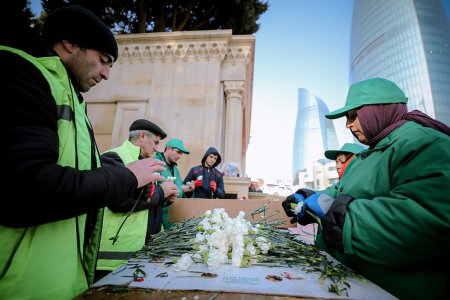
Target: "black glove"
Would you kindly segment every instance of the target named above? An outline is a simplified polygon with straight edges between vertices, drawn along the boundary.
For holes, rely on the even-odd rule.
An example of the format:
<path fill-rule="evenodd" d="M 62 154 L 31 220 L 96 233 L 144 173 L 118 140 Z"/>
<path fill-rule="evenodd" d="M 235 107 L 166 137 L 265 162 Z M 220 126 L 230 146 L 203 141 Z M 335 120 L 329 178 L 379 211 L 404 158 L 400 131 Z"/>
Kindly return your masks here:
<path fill-rule="evenodd" d="M 293 224 L 297 222 L 302 225 L 306 225 L 315 222 L 314 218 L 312 218 L 309 214 L 305 213 L 297 215 L 295 215 L 292 208 L 292 204 L 297 204 L 304 201 L 307 198 L 316 193 L 312 190 L 306 189 L 299 189 L 293 194 L 289 196 L 282 202 L 282 206 L 287 216 L 292 217 L 289 223 Z"/>
<path fill-rule="evenodd" d="M 354 200 L 353 196 L 342 194 L 336 197 L 329 210 L 325 217 L 321 220 L 323 231 L 322 235 L 325 242 L 330 246 L 342 252 L 344 252 L 342 233 L 344 225 L 347 208 L 350 202 Z"/>

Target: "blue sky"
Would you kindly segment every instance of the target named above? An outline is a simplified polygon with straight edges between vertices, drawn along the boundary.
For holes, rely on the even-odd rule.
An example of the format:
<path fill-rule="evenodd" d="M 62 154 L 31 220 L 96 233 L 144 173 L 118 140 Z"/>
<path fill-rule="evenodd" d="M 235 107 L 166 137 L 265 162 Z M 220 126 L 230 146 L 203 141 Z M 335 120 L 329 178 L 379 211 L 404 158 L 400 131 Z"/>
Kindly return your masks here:
<path fill-rule="evenodd" d="M 285 0 L 283 1 L 269 1 L 269 10 L 260 18 L 261 29 L 255 34 L 256 38 L 253 101 L 250 145 L 248 149 L 246 170 L 248 175 L 254 180 L 260 177 L 267 182 L 274 182 L 278 179 L 290 180 L 292 175 L 292 149 L 297 107 L 298 88 L 305 88 L 324 100 L 330 110 L 337 109 L 344 103 L 348 87 L 349 51 L 351 20 L 353 0 Z M 334 123 L 338 133 L 340 145 L 351 140 L 351 136 L 344 128 L 343 119 Z"/>
<path fill-rule="evenodd" d="M 259 19 L 260 29 L 255 35 L 256 39 L 252 108 L 251 137 L 247 153 L 246 174 L 254 179 L 263 178 L 267 183 L 291 179 L 293 138 L 297 107 L 297 94 L 299 88 L 305 88 L 324 100 L 330 111 L 341 107 L 345 101 L 348 88 L 349 50 L 351 21 L 353 0 L 271 0 L 269 10 Z M 340 145 L 351 141 L 352 135 L 345 129 L 344 118 L 334 121 Z M 31 0 L 31 7 L 34 12 L 40 11 L 40 0 Z M 447 13 L 450 17 L 450 0 L 442 0 Z"/>
<path fill-rule="evenodd" d="M 254 180 L 261 177 L 267 182 L 273 183 L 279 180 L 290 180 L 292 176 L 292 148 L 297 109 L 297 94 L 299 88 L 306 88 L 325 102 L 330 111 L 339 108 L 344 104 L 348 88 L 349 54 L 350 35 L 353 0 L 271 0 L 269 9 L 260 19 L 261 28 L 256 34 L 256 45 L 251 132 L 251 139 L 247 154 L 246 173 Z M 352 136 L 345 126 L 345 117 L 334 121 L 340 145 L 352 141 Z M 450 19 L 450 0 L 441 0 L 447 13 Z"/>

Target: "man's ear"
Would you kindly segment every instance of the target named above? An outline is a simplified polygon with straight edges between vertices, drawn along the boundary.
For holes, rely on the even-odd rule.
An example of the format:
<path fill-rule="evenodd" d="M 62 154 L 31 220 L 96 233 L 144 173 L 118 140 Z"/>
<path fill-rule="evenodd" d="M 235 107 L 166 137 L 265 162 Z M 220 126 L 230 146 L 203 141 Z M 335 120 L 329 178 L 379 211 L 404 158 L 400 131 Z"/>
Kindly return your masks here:
<path fill-rule="evenodd" d="M 142 142 L 143 141 L 147 135 L 143 130 L 141 133 L 140 131 L 139 138 Z"/>
<path fill-rule="evenodd" d="M 79 49 L 79 46 L 76 44 L 69 41 L 65 39 L 62 40 L 62 45 L 67 52 L 72 53 L 78 49 Z"/>

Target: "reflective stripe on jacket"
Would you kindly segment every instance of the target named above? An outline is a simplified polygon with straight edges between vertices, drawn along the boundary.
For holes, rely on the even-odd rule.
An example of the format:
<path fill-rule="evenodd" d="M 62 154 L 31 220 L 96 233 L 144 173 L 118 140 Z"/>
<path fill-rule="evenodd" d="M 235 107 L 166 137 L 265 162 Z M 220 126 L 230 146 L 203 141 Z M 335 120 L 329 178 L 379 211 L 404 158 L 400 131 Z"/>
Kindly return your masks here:
<path fill-rule="evenodd" d="M 117 239 L 115 243 L 110 239 L 115 237 L 119 229 L 126 217 L 127 213 L 115 213 L 106 207 L 103 222 L 103 230 L 101 238 L 100 249 L 97 265 L 97 270 L 105 270 L 112 271 L 122 264 L 126 263 L 133 253 L 139 250 L 144 246 L 147 229 L 148 217 L 148 211 L 147 209 L 131 214 L 121 228 Z M 117 153 L 121 159 L 124 165 L 128 164 L 139 159 L 140 147 L 133 145 L 130 141 L 126 140 L 121 146 L 107 151 Z"/>

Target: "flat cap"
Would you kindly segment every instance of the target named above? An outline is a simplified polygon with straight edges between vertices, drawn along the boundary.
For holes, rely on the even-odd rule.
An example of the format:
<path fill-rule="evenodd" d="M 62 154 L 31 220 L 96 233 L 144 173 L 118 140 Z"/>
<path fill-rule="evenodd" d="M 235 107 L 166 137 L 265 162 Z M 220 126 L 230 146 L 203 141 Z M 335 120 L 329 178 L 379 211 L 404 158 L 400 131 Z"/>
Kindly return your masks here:
<path fill-rule="evenodd" d="M 82 47 L 97 50 L 113 56 L 115 62 L 118 56 L 118 47 L 114 35 L 109 27 L 98 17 L 91 11 L 83 7 L 76 5 L 68 5 L 56 9 L 49 13 L 43 25 L 42 35 L 44 40 L 51 45 L 61 40 L 65 39 Z"/>
<path fill-rule="evenodd" d="M 167 137 L 167 134 L 157 125 L 152 122 L 145 119 L 136 119 L 131 125 L 129 129 L 130 132 L 136 130 L 146 130 L 154 134 L 160 136 L 162 140 L 163 139 Z"/>

